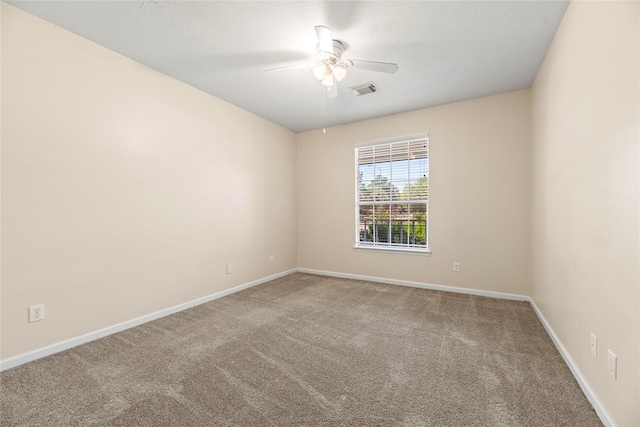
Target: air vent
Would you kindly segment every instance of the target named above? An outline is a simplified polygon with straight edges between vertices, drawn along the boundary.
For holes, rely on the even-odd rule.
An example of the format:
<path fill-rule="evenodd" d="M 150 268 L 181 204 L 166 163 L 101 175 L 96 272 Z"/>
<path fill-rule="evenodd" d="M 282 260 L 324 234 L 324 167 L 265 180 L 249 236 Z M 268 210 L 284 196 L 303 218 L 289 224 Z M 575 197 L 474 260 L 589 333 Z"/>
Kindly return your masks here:
<path fill-rule="evenodd" d="M 366 95 L 368 94 L 376 92 L 379 90 L 372 81 L 363 85 L 356 86 L 349 88 L 358 96 Z"/>

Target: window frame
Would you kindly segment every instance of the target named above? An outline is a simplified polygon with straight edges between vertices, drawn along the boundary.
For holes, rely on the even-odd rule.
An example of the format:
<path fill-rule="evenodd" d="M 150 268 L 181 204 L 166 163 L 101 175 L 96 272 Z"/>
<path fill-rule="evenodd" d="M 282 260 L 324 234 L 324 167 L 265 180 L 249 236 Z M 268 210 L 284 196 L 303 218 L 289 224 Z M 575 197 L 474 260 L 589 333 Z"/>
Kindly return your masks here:
<path fill-rule="evenodd" d="M 427 145 L 426 150 L 427 168 L 426 172 L 427 182 L 429 183 L 429 133 L 422 133 L 413 135 L 406 136 L 376 141 L 359 143 L 354 145 L 355 167 L 354 179 L 355 197 L 355 219 L 354 223 L 355 239 L 354 250 L 363 251 L 398 253 L 404 253 L 416 255 L 430 255 L 429 236 L 429 197 L 427 191 L 427 196 L 424 202 L 414 203 L 410 200 L 406 201 L 400 200 L 391 200 L 378 203 L 360 202 L 359 174 L 360 172 L 360 161 L 359 150 L 363 148 L 387 145 L 391 154 L 393 149 L 393 144 L 404 143 L 426 140 Z M 360 210 L 361 206 L 371 204 L 375 205 L 414 204 L 418 204 L 425 207 L 425 246 L 413 246 L 409 243 L 405 244 L 397 244 L 386 242 L 378 242 L 364 243 L 360 241 L 361 236 L 360 223 Z M 410 184 L 410 175 L 407 181 Z M 390 165 L 394 160 L 390 160 Z M 392 153 L 389 158 L 393 157 Z M 407 174 L 410 174 L 409 169 Z"/>

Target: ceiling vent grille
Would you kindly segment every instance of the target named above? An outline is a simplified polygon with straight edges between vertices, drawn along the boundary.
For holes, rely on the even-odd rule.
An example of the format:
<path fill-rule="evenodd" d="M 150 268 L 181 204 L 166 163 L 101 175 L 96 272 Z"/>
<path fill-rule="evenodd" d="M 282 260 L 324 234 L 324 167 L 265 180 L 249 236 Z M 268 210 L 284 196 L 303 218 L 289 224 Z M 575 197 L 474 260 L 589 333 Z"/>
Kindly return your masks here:
<path fill-rule="evenodd" d="M 358 96 L 366 95 L 368 94 L 376 92 L 379 90 L 372 81 L 363 85 L 356 86 L 349 88 Z"/>

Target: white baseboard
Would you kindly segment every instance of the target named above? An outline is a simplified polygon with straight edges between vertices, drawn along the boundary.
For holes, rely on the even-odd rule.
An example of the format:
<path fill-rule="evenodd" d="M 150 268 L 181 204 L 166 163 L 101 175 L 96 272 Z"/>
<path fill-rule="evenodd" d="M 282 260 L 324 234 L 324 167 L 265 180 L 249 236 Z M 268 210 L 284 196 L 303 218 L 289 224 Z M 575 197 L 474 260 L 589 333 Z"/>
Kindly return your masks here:
<path fill-rule="evenodd" d="M 335 277 L 362 280 L 395 285 L 408 286 L 418 288 L 460 293 L 504 299 L 529 302 L 551 339 L 580 386 L 583 392 L 593 407 L 603 424 L 607 427 L 616 427 L 615 423 L 602 404 L 584 377 L 555 333 L 534 302 L 529 296 L 471 289 L 399 280 L 374 277 L 359 275 L 301 268 L 297 268 L 298 272 Z"/>
<path fill-rule="evenodd" d="M 530 301 L 528 296 L 498 292 L 455 287 L 450 286 L 408 281 L 368 276 L 354 274 L 340 273 L 335 272 L 302 268 L 298 268 L 297 272 L 327 276 L 360 280 L 411 287 L 449 292 L 467 294 L 502 299 L 522 301 Z"/>
<path fill-rule="evenodd" d="M 567 365 L 580 386 L 583 392 L 593 407 L 603 424 L 607 427 L 616 427 L 616 424 L 606 410 L 575 363 L 562 343 L 533 300 L 529 298 L 531 306 Z"/>
<path fill-rule="evenodd" d="M 171 307 L 146 315 L 108 327 L 73 338 L 22 354 L 0 361 L 0 372 L 77 346 L 128 329 L 193 307 L 237 292 L 287 275 L 296 272 L 296 268 L 266 277 L 194 300 Z"/>

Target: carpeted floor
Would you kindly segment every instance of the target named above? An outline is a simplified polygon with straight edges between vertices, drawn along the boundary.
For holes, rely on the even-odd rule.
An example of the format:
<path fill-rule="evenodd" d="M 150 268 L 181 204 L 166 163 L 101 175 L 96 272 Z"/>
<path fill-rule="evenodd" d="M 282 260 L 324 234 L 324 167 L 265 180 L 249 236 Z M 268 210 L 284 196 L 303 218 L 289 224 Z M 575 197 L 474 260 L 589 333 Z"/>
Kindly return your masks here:
<path fill-rule="evenodd" d="M 602 425 L 528 303 L 296 273 L 143 325 L 1 373 L 1 425 L 112 426 L 589 426 Z"/>

